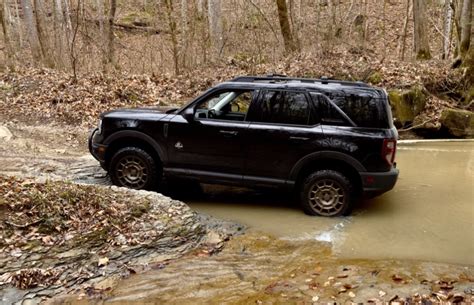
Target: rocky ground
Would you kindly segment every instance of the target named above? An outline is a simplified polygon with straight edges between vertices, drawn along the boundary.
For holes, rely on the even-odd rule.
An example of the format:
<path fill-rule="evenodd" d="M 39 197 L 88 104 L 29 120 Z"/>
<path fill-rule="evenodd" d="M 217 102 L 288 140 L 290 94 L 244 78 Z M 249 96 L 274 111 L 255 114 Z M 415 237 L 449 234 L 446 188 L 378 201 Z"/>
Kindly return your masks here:
<path fill-rule="evenodd" d="M 53 125 L 33 126 L 12 123 L 0 127 L 0 192 L 0 299 L 7 304 L 28 299 L 33 302 L 41 301 L 57 294 L 81 290 L 96 289 L 101 282 L 124 277 L 151 268 L 158 268 L 166 261 L 177 258 L 193 250 L 211 253 L 220 249 L 224 240 L 241 230 L 241 226 L 195 213 L 185 204 L 155 192 L 135 191 L 110 186 L 105 173 L 94 159 L 86 155 L 86 144 L 87 132 L 73 127 L 60 127 Z"/>

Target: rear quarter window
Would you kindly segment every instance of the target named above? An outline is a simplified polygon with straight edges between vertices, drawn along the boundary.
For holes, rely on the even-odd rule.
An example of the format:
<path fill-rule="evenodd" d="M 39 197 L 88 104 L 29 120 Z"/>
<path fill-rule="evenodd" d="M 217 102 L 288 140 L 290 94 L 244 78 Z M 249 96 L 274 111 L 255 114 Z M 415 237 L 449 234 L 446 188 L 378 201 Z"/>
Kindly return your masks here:
<path fill-rule="evenodd" d="M 358 127 L 379 128 L 389 128 L 389 125 L 384 100 L 368 96 L 348 95 L 346 96 L 340 96 L 333 99 L 333 103 L 343 111 Z"/>

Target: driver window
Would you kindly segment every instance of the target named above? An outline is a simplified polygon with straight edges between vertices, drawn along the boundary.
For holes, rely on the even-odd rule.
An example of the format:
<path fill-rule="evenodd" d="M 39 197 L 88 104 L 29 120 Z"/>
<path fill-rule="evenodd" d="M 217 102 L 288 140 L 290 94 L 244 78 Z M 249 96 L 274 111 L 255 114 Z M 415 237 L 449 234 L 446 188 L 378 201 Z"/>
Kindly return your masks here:
<path fill-rule="evenodd" d="M 208 119 L 223 120 L 244 121 L 252 100 L 252 91 L 244 91 L 241 90 L 237 91 L 229 91 L 219 92 L 213 95 L 201 102 L 197 105 L 195 115 L 196 119 Z"/>

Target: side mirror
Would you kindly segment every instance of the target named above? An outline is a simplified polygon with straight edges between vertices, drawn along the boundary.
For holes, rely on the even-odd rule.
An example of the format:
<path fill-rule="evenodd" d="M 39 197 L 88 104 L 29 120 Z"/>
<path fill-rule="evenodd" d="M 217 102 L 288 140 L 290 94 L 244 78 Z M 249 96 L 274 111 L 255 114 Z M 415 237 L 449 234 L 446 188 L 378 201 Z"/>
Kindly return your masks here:
<path fill-rule="evenodd" d="M 194 121 L 194 108 L 192 107 L 187 107 L 183 112 L 182 116 L 190 123 Z"/>

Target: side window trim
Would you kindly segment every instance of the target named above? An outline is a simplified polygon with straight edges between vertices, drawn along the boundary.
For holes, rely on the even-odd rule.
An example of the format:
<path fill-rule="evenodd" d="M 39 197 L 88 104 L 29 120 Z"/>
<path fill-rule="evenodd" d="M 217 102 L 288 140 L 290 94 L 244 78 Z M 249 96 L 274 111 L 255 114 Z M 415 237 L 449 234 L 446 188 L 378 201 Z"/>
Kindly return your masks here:
<path fill-rule="evenodd" d="M 357 127 L 357 125 L 351 120 L 347 114 L 343 111 L 330 99 L 324 94 L 323 94 L 319 92 L 310 92 L 310 95 L 319 96 L 323 97 L 329 104 L 332 107 L 353 127 Z"/>
<path fill-rule="evenodd" d="M 256 108 L 260 102 L 261 94 L 263 90 L 257 89 L 253 89 L 252 100 L 249 107 L 248 111 L 244 119 L 244 122 L 252 122 L 254 116 L 255 116 L 254 112 L 257 113 L 259 112 L 255 110 L 259 109 L 257 108 Z M 250 116 L 250 120 L 249 118 Z"/>

